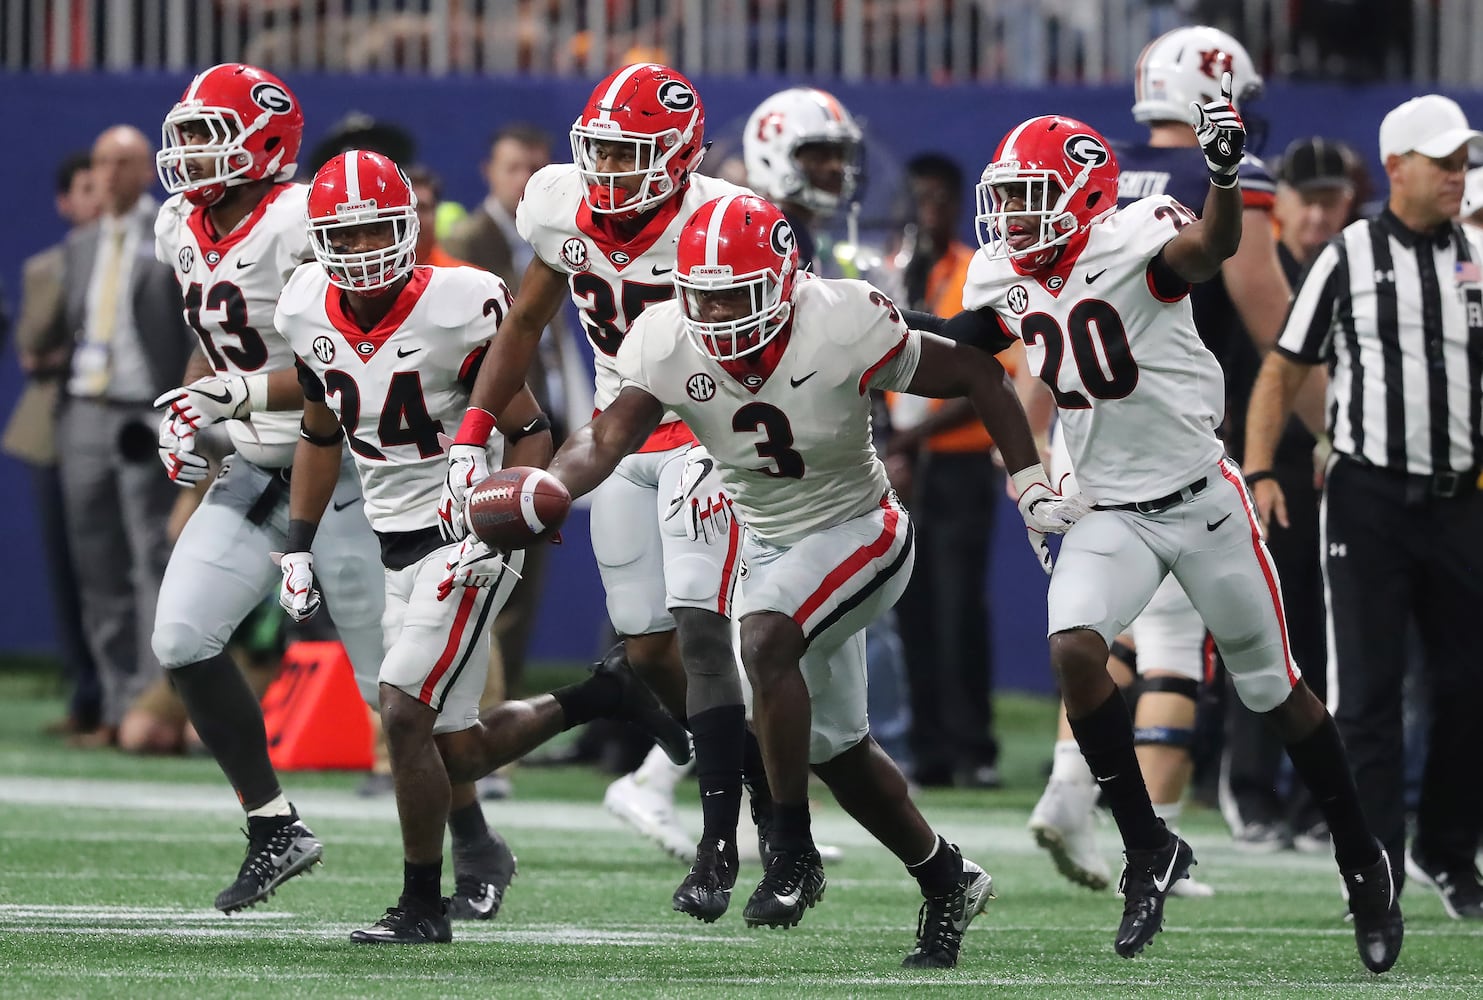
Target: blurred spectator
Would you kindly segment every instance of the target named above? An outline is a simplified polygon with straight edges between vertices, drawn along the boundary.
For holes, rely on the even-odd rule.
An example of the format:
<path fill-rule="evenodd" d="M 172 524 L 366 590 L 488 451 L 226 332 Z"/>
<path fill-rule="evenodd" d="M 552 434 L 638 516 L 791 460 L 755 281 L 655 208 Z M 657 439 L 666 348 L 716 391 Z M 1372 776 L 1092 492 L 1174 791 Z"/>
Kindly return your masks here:
<path fill-rule="evenodd" d="M 159 471 L 156 454 L 158 416 L 151 404 L 158 395 L 177 384 L 195 342 L 184 321 L 180 290 L 170 267 L 154 260 L 152 232 L 157 203 L 146 194 L 154 179 L 153 149 L 142 133 L 128 125 L 105 129 L 93 146 L 92 165 L 104 211 L 98 222 L 76 230 L 66 239 L 62 281 L 64 304 L 56 317 L 61 329 L 48 335 L 56 342 L 76 342 L 67 370 L 56 440 L 65 515 L 86 640 L 97 666 L 102 692 L 101 726 L 87 738 L 94 745 L 112 745 L 126 707 L 161 674 L 150 645 L 156 600 L 169 550 L 166 527 L 176 488 Z"/>
<path fill-rule="evenodd" d="M 488 189 L 487 197 L 451 230 L 445 243 L 451 255 L 501 276 L 514 294 L 534 254 L 515 229 L 515 212 L 530 176 L 550 162 L 551 138 L 533 125 L 519 123 L 507 126 L 492 137 L 482 171 Z M 522 578 L 496 619 L 494 645 L 503 660 L 503 671 L 490 669 L 486 698 L 520 691 L 531 631 L 549 557 L 549 546 L 536 546 L 528 550 Z M 558 444 L 564 439 L 566 426 L 564 398 L 563 349 L 569 338 L 565 316 L 559 312 L 526 376 L 529 385 L 551 420 L 553 438 Z M 503 691 L 495 692 L 492 685 L 503 682 Z"/>
<path fill-rule="evenodd" d="M 915 460 L 909 503 L 917 529 L 917 564 L 897 609 L 905 649 L 912 715 L 911 741 L 915 780 L 925 786 L 998 787 L 998 746 L 993 734 L 991 625 L 986 589 L 994 516 L 1003 487 L 1003 471 L 995 464 L 993 443 L 967 399 L 925 401 L 916 420 L 908 419 L 899 405 L 888 454 Z M 916 157 L 906 166 L 915 216 L 903 269 L 908 306 L 949 318 L 962 310 L 962 291 L 974 250 L 956 238 L 965 185 L 962 169 L 945 155 L 930 153 Z"/>
<path fill-rule="evenodd" d="M 363 149 L 383 154 L 399 164 L 415 163 L 417 150 L 415 140 L 405 128 L 394 123 L 380 121 L 361 111 L 352 111 L 333 125 L 329 132 L 312 150 L 307 158 L 306 168 L 300 171 L 300 177 L 312 177 L 324 164 L 337 155 L 350 149 Z"/>
<path fill-rule="evenodd" d="M 417 210 L 419 225 L 418 240 L 415 249 L 416 263 L 442 267 L 468 266 L 467 262 L 456 258 L 445 251 L 440 244 L 437 232 L 437 220 L 442 202 L 443 183 L 441 177 L 425 166 L 418 165 L 407 168 L 406 173 L 417 201 Z"/>
<path fill-rule="evenodd" d="M 74 576 L 65 525 L 55 442 L 57 410 L 61 377 L 66 373 L 71 344 L 62 314 L 64 305 L 63 271 L 64 243 L 57 243 L 27 259 L 23 267 L 21 307 L 15 333 L 20 365 L 27 381 L 3 434 L 4 452 L 29 464 L 60 654 L 65 675 L 71 688 L 66 715 L 48 730 L 67 735 L 91 733 L 100 723 L 101 699 L 97 670 L 84 638 L 77 582 Z M 55 205 L 58 214 L 72 230 L 96 220 L 100 207 L 88 150 L 67 156 L 55 174 Z"/>

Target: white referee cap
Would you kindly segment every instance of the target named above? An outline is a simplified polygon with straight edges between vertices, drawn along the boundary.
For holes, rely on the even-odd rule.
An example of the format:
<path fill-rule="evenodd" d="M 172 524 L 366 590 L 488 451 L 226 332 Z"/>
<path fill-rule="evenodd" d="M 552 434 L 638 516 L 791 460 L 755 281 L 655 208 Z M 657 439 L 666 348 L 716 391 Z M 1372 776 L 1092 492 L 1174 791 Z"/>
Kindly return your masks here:
<path fill-rule="evenodd" d="M 1429 94 L 1410 99 L 1389 112 L 1382 121 L 1379 136 L 1381 158 L 1413 152 L 1436 158 L 1449 156 L 1466 143 L 1478 152 L 1483 154 L 1483 133 L 1470 128 L 1465 115 L 1456 102 L 1439 94 Z"/>

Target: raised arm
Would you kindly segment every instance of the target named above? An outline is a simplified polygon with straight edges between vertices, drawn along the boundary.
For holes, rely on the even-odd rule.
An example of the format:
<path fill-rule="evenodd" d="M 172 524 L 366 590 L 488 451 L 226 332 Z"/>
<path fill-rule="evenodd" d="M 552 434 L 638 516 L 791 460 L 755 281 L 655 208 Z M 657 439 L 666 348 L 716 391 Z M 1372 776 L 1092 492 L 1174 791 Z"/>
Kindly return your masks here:
<path fill-rule="evenodd" d="M 1242 238 L 1243 205 L 1238 180 L 1238 172 L 1245 141 L 1244 126 L 1232 102 L 1230 72 L 1222 76 L 1220 98 L 1205 105 L 1191 104 L 1193 123 L 1210 171 L 1210 188 L 1199 220 L 1184 227 L 1164 248 L 1160 255 L 1162 263 L 1185 281 L 1200 282 L 1215 276 L 1225 261 L 1236 253 Z"/>

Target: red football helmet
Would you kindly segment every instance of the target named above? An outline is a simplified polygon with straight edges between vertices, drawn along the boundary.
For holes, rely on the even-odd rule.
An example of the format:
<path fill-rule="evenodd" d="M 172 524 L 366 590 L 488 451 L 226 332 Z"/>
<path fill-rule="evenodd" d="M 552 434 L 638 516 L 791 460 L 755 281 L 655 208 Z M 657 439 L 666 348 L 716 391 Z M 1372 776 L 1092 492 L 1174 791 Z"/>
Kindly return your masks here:
<path fill-rule="evenodd" d="M 573 158 L 585 184 L 586 203 L 594 213 L 632 215 L 655 207 L 680 189 L 686 175 L 698 166 L 704 154 L 704 109 L 698 93 L 683 75 L 668 67 L 651 62 L 625 66 L 607 77 L 596 88 L 570 132 Z M 633 169 L 617 172 L 599 171 L 595 147 L 595 143 L 630 143 L 633 148 Z"/>
<path fill-rule="evenodd" d="M 976 188 L 978 241 L 991 258 L 1008 258 L 1019 273 L 1030 273 L 1053 263 L 1060 248 L 1117 205 L 1118 164 L 1109 144 L 1098 132 L 1082 122 L 1062 116 L 1040 116 L 1020 124 L 1004 138 Z"/>
<path fill-rule="evenodd" d="M 245 64 L 220 64 L 197 75 L 162 122 L 162 148 L 155 158 L 161 183 L 170 194 L 181 193 L 195 205 L 211 205 L 221 198 L 227 187 L 263 179 L 286 180 L 293 176 L 303 134 L 303 111 L 291 91 L 273 74 Z M 204 132 L 206 141 L 195 141 Z"/>
<path fill-rule="evenodd" d="M 412 271 L 419 228 L 415 197 L 408 179 L 398 165 L 380 153 L 352 149 L 333 158 L 320 169 L 313 180 L 308 200 L 309 227 L 314 254 L 336 287 L 368 295 L 384 289 Z M 389 224 L 389 232 L 379 233 L 369 227 Z"/>
<path fill-rule="evenodd" d="M 799 266 L 794 233 L 779 209 L 756 195 L 728 195 L 705 203 L 686 223 L 679 237 L 674 283 L 680 293 L 680 304 L 686 331 L 699 349 L 720 361 L 734 360 L 757 352 L 775 338 L 790 318 L 795 279 Z"/>

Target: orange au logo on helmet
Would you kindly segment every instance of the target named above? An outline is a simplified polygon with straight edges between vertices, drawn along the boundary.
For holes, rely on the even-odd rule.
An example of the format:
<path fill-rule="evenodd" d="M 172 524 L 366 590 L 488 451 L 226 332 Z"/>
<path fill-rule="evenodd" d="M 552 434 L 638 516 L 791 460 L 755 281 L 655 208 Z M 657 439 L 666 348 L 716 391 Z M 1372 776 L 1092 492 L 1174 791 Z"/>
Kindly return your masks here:
<path fill-rule="evenodd" d="M 1098 137 L 1084 133 L 1079 133 L 1068 138 L 1064 145 L 1064 150 L 1068 158 L 1078 164 L 1085 166 L 1100 167 L 1109 161 L 1109 152 Z"/>
<path fill-rule="evenodd" d="M 590 268 L 591 264 L 586 243 L 581 238 L 571 237 L 564 242 L 561 249 L 561 256 L 564 263 L 574 271 L 584 271 Z"/>

